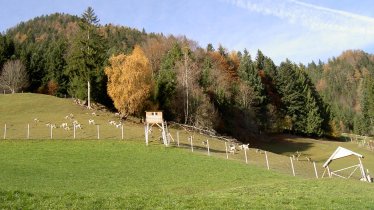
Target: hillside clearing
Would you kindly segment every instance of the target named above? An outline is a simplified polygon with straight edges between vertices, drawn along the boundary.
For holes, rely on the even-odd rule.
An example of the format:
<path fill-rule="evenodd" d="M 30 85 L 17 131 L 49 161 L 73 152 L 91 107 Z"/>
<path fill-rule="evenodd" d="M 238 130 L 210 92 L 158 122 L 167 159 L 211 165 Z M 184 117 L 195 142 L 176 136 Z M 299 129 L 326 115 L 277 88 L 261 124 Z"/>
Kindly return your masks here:
<path fill-rule="evenodd" d="M 371 198 L 374 191 L 374 185 L 350 180 L 330 179 L 314 180 L 295 178 L 241 163 L 203 155 L 191 155 L 188 151 L 158 146 L 147 147 L 136 142 L 108 141 L 93 140 L 89 141 L 0 141 L 0 208 L 36 208 L 41 209 L 54 208 L 58 209 L 62 208 L 97 209 L 108 208 L 153 209 L 157 208 L 166 209 L 184 208 L 225 209 L 267 208 L 368 208 L 373 206 L 374 202 Z"/>
<path fill-rule="evenodd" d="M 118 129 L 108 125 L 108 120 L 118 120 L 111 112 L 94 110 L 98 114 L 92 117 L 91 111 L 74 104 L 71 99 L 61 99 L 49 96 L 33 94 L 16 94 L 14 95 L 0 95 L 0 106 L 2 115 L 0 125 L 6 123 L 13 126 L 14 140 L 0 140 L 0 209 L 7 209 L 143 209 L 249 209 L 278 208 L 295 209 L 316 208 L 320 209 L 357 208 L 367 209 L 374 206 L 374 202 L 371 198 L 374 191 L 374 185 L 353 180 L 331 179 L 315 179 L 312 165 L 305 160 L 295 162 L 297 178 L 291 176 L 289 156 L 298 151 L 311 156 L 320 166 L 339 145 L 351 149 L 364 155 L 364 166 L 373 172 L 373 152 L 359 148 L 353 143 L 318 140 L 282 135 L 274 136 L 268 145 L 262 145 L 261 149 L 269 151 L 270 171 L 266 170 L 265 156 L 254 148 L 248 150 L 249 164 L 245 164 L 243 151 L 226 156 L 224 142 L 198 133 L 174 129 L 169 129 L 175 139 L 178 131 L 180 138 L 180 147 L 176 147 L 176 142 L 172 142 L 172 147 L 164 147 L 158 139 L 160 132 L 155 128 L 150 146 L 144 146 L 144 124 L 133 122 L 124 122 L 125 133 L 123 141 Z M 48 130 L 44 125 L 47 121 L 61 123 L 68 113 L 73 113 L 76 119 L 84 123 L 83 135 L 74 140 L 72 136 L 59 134 L 52 140 L 48 140 Z M 26 123 L 32 124 L 35 117 L 40 119 L 39 125 L 34 125 L 35 134 L 45 138 L 40 141 L 36 136 L 29 140 L 25 140 L 25 132 L 20 132 L 15 128 L 25 128 Z M 102 126 L 101 135 L 106 139 L 96 140 L 95 127 L 90 127 L 86 121 L 93 117 Z M 211 157 L 207 156 L 207 149 L 200 143 L 207 139 L 211 144 Z M 194 136 L 194 153 L 191 153 L 190 146 L 187 140 L 188 136 Z M 318 167 L 320 175 L 322 169 Z"/>

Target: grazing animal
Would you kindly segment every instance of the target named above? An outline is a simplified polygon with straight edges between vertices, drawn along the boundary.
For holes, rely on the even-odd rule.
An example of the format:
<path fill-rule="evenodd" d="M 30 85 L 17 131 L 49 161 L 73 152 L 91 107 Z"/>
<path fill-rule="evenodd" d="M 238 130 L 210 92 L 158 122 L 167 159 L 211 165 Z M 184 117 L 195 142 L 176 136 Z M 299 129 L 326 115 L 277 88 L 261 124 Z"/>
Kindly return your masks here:
<path fill-rule="evenodd" d="M 63 128 L 64 128 L 68 127 L 68 123 L 63 123 L 59 126 Z"/>
<path fill-rule="evenodd" d="M 120 112 L 119 114 L 118 112 L 114 114 L 117 118 L 118 117 L 120 116 Z"/>
<path fill-rule="evenodd" d="M 112 120 L 110 121 L 109 122 L 110 125 L 115 125 L 116 123 L 116 122 Z"/>
<path fill-rule="evenodd" d="M 239 150 L 249 150 L 249 144 L 243 144 L 238 146 Z"/>
<path fill-rule="evenodd" d="M 256 153 L 264 154 L 262 153 L 264 153 L 264 151 L 260 149 L 256 149 Z"/>
<path fill-rule="evenodd" d="M 233 154 L 235 154 L 236 150 L 236 146 L 232 144 L 232 145 L 229 146 L 229 152 Z"/>
<path fill-rule="evenodd" d="M 93 116 L 97 116 L 95 112 L 92 112 L 91 115 Z"/>
<path fill-rule="evenodd" d="M 75 128 L 77 128 L 82 129 L 82 128 L 81 124 L 77 123 L 78 124 L 74 124 Z"/>
<path fill-rule="evenodd" d="M 39 122 L 39 119 L 38 118 L 34 118 L 34 122 L 37 123 Z"/>
<path fill-rule="evenodd" d="M 207 146 L 208 142 L 206 141 L 202 141 L 202 144 L 205 146 Z"/>
<path fill-rule="evenodd" d="M 120 123 L 115 125 L 117 127 L 115 128 L 120 128 L 122 126 L 121 121 Z"/>
<path fill-rule="evenodd" d="M 95 121 L 93 119 L 89 119 L 89 121 L 88 119 L 89 125 L 95 125 Z"/>

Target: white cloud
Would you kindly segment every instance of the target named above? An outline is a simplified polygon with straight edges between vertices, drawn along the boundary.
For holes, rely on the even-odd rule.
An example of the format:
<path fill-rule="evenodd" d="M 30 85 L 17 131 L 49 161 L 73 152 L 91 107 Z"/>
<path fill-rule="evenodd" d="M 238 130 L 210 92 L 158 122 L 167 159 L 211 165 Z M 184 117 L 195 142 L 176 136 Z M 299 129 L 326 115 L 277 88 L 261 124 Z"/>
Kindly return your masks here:
<path fill-rule="evenodd" d="M 374 44 L 374 18 L 329 8 L 319 6 L 295 0 L 229 0 L 229 2 L 238 7 L 267 16 L 271 16 L 279 18 L 286 21 L 289 26 L 279 33 L 282 35 L 274 36 L 269 40 L 260 44 L 260 48 L 277 62 L 289 58 L 297 62 L 306 62 L 317 59 L 322 57 L 336 55 L 347 49 L 355 48 L 364 48 L 365 46 Z M 297 29 L 297 36 L 294 31 L 289 31 L 290 28 L 296 29 L 298 26 L 302 26 L 303 30 Z"/>

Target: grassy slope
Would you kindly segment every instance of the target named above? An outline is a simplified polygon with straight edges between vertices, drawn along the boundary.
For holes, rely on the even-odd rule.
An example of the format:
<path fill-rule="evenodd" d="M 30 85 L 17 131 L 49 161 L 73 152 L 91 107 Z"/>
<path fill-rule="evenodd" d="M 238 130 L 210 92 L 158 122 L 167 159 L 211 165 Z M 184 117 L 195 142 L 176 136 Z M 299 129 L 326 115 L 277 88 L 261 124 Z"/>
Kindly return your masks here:
<path fill-rule="evenodd" d="M 374 191 L 374 185 L 355 181 L 331 180 L 315 180 L 296 178 L 276 173 L 234 161 L 228 161 L 215 157 L 208 158 L 204 155 L 192 155 L 185 150 L 157 146 L 147 147 L 137 142 L 103 141 L 11 141 L 7 140 L 0 143 L 0 208 L 98 208 L 146 208 L 150 209 L 161 208 L 210 208 L 214 209 L 263 208 L 344 208 L 368 208 L 374 206 L 374 202 L 371 198 Z"/>
<path fill-rule="evenodd" d="M 241 162 L 223 160 L 222 142 L 211 142 L 216 148 L 216 156 L 208 158 L 204 155 L 199 154 L 191 155 L 188 151 L 175 148 L 164 148 L 154 141 L 150 148 L 143 145 L 142 126 L 127 122 L 125 141 L 119 141 L 119 131 L 106 125 L 108 120 L 114 117 L 110 114 L 102 112 L 95 119 L 100 125 L 102 135 L 114 140 L 95 140 L 83 141 L 65 140 L 51 141 L 27 140 L 0 141 L 0 208 L 84 208 L 88 209 L 117 208 L 146 208 L 150 209 L 161 208 L 199 208 L 225 209 L 252 208 L 338 208 L 371 208 L 374 204 L 371 198 L 374 191 L 373 185 L 365 183 L 335 179 L 314 180 L 297 178 L 266 171 L 262 168 L 243 164 L 242 153 L 229 158 L 240 158 Z M 46 139 L 48 135 L 43 124 L 48 121 L 59 123 L 64 121 L 63 117 L 72 112 L 82 123 L 92 117 L 87 110 L 72 104 L 71 100 L 59 99 L 49 96 L 29 94 L 17 94 L 15 95 L 0 95 L 0 125 L 6 122 L 20 138 L 25 138 L 17 130 L 37 116 L 42 122 L 38 125 L 32 125 L 35 133 Z M 276 138 L 283 143 L 275 141 L 267 148 L 281 154 L 290 154 L 296 150 L 308 153 L 316 160 L 321 162 L 338 146 L 334 143 L 285 136 Z M 96 137 L 89 132 L 90 127 L 85 123 L 85 128 L 80 135 L 92 139 Z M 204 138 L 196 134 L 196 144 Z M 372 154 L 368 153 L 364 164 L 370 160 Z M 252 151 L 250 160 L 256 159 L 256 154 Z M 188 134 L 181 133 L 181 139 L 185 139 Z M 271 161 L 281 157 L 273 155 Z M 204 152 L 201 148 L 196 151 Z M 350 147 L 349 143 L 343 146 Z M 65 135 L 59 134 L 69 140 Z"/>

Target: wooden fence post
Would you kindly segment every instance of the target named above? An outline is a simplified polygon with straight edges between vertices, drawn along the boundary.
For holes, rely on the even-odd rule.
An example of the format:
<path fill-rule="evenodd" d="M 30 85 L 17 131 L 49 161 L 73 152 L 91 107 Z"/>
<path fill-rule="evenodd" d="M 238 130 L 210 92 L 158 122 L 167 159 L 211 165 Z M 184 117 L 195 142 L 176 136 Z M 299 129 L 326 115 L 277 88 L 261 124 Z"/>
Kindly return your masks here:
<path fill-rule="evenodd" d="M 226 155 L 226 159 L 228 159 L 228 155 L 227 142 L 225 142 L 225 149 Z"/>
<path fill-rule="evenodd" d="M 265 150 L 265 155 L 267 167 L 268 171 L 270 169 L 269 164 L 267 153 Z"/>
<path fill-rule="evenodd" d="M 209 140 L 207 138 L 207 146 L 208 156 L 210 156 L 210 151 Z"/>
<path fill-rule="evenodd" d="M 99 125 L 97 125 L 97 139 L 100 139 L 100 132 Z"/>
<path fill-rule="evenodd" d="M 290 157 L 291 164 L 293 176 L 295 176 L 295 172 L 294 168 L 293 161 L 292 157 Z"/>
<path fill-rule="evenodd" d="M 177 146 L 179 147 L 180 146 L 179 141 L 179 131 L 177 131 Z"/>
<path fill-rule="evenodd" d="M 122 141 L 124 138 L 124 134 L 123 125 L 121 125 L 121 137 Z"/>
<path fill-rule="evenodd" d="M 190 139 L 191 149 L 192 153 L 194 151 L 193 148 L 193 137 L 192 136 L 188 139 Z"/>
<path fill-rule="evenodd" d="M 73 139 L 76 139 L 76 127 L 74 123 L 73 126 Z"/>
<path fill-rule="evenodd" d="M 51 124 L 50 129 L 50 139 L 53 139 L 53 128 Z"/>
<path fill-rule="evenodd" d="M 318 177 L 319 179 L 318 174 L 316 166 L 315 161 L 313 161 L 314 168 L 316 177 L 318 180 Z"/>
<path fill-rule="evenodd" d="M 31 138 L 30 137 L 30 125 L 28 123 L 27 128 L 27 139 Z"/>
<path fill-rule="evenodd" d="M 3 139 L 6 139 L 7 125 L 5 124 L 4 128 L 4 132 Z"/>
<path fill-rule="evenodd" d="M 246 149 L 244 149 L 245 159 L 247 165 L 248 163 L 248 161 Z"/>

